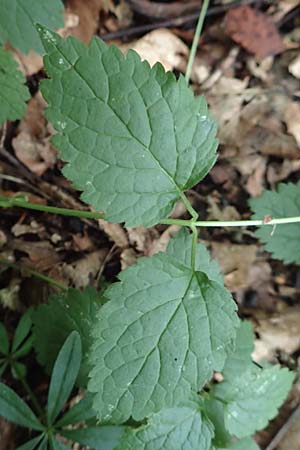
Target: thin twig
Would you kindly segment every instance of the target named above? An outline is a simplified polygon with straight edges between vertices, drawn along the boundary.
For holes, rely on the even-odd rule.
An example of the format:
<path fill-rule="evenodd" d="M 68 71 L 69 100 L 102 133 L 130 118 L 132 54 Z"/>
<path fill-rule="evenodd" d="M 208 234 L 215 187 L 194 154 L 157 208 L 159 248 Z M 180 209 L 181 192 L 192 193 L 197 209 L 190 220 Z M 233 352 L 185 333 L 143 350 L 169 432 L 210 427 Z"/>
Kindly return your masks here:
<path fill-rule="evenodd" d="M 300 419 L 300 405 L 297 406 L 297 407 L 289 417 L 288 419 L 280 429 L 278 432 L 268 445 L 265 450 L 275 450 L 283 438 L 287 433 L 295 421 Z"/>
<path fill-rule="evenodd" d="M 201 10 L 198 21 L 191 48 L 187 66 L 185 78 L 188 85 L 190 78 L 198 46 L 199 41 L 207 11 L 209 4 L 209 0 L 203 0 Z"/>
<path fill-rule="evenodd" d="M 134 27 L 126 29 L 121 29 L 114 32 L 108 33 L 99 36 L 105 41 L 122 38 L 122 39 L 131 37 L 131 36 L 144 34 L 158 28 L 164 28 L 179 27 L 184 25 L 188 23 L 194 22 L 198 19 L 199 15 L 200 7 L 197 12 L 180 17 L 169 19 L 171 20 L 160 21 L 153 23 Z M 220 14 L 228 10 L 241 4 L 246 4 L 261 3 L 265 0 L 244 0 L 242 1 L 235 1 L 229 4 L 221 6 L 215 6 L 209 9 L 208 10 L 206 16 L 208 17 Z"/>

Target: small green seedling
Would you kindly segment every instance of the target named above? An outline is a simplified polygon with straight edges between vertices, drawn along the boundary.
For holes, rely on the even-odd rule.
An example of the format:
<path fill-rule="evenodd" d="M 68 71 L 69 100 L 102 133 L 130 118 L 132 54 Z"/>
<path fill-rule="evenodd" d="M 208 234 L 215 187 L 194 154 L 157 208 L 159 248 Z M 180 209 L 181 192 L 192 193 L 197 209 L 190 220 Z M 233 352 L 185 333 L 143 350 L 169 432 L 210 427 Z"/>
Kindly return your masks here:
<path fill-rule="evenodd" d="M 117 444 L 123 433 L 123 427 L 99 426 L 78 427 L 79 424 L 94 418 L 95 414 L 92 407 L 92 397 L 88 393 L 80 402 L 64 413 L 62 411 L 71 393 L 80 368 L 81 358 L 81 341 L 78 332 L 72 332 L 66 340 L 59 353 L 54 365 L 49 388 L 47 403 L 45 410 L 38 411 L 39 418 L 25 402 L 7 385 L 0 383 L 0 415 L 9 421 L 34 431 L 37 435 L 16 450 L 44 450 L 49 448 L 53 450 L 62 450 L 70 448 L 65 442 L 73 441 L 92 448 L 102 450 L 112 450 Z"/>
<path fill-rule="evenodd" d="M 4 325 L 0 321 L 0 377 L 4 374 L 5 370 L 10 366 L 13 377 L 19 379 L 26 376 L 26 365 L 19 361 L 19 360 L 27 355 L 32 348 L 33 338 L 32 340 L 31 329 L 32 324 L 31 317 L 31 312 L 27 311 L 20 320 L 15 331 L 12 341 L 10 343 L 7 331 Z"/>

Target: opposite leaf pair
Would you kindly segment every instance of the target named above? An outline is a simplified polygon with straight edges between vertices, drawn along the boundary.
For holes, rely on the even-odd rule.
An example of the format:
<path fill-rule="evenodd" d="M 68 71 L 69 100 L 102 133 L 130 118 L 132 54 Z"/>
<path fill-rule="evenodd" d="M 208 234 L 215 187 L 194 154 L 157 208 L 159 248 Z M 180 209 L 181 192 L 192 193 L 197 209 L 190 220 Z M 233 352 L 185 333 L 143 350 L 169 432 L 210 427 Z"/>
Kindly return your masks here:
<path fill-rule="evenodd" d="M 0 416 L 19 425 L 36 431 L 38 435 L 16 450 L 32 450 L 36 448 L 43 450 L 50 448 L 54 450 L 64 450 L 68 448 L 57 436 L 63 436 L 68 439 L 96 449 L 105 450 L 112 450 L 117 444 L 123 432 L 122 427 L 99 427 L 95 426 L 75 429 L 65 428 L 70 425 L 74 425 L 94 418 L 95 414 L 92 407 L 92 398 L 88 395 L 71 409 L 61 416 L 62 410 L 72 390 L 79 371 L 81 360 L 81 341 L 78 332 L 72 332 L 61 349 L 55 362 L 50 383 L 46 411 L 39 420 L 35 414 L 29 407 L 14 391 L 4 384 L 0 382 Z"/>

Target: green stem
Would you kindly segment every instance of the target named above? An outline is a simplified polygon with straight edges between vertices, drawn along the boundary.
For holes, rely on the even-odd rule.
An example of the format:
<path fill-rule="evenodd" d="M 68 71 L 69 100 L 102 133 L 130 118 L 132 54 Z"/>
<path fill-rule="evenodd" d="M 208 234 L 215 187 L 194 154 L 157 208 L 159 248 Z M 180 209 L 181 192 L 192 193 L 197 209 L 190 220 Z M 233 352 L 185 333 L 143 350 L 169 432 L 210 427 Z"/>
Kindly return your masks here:
<path fill-rule="evenodd" d="M 0 259 L 0 264 L 6 265 L 6 266 L 17 270 L 26 272 L 31 275 L 35 276 L 35 277 L 44 281 L 62 290 L 67 291 L 68 287 L 58 281 L 31 268 L 27 267 L 20 266 L 16 264 L 9 261 Z"/>
<path fill-rule="evenodd" d="M 10 198 L 4 200 L 1 196 L 0 203 L 0 207 L 6 208 L 13 207 L 17 207 L 49 213 L 82 218 L 93 219 L 104 219 L 104 214 L 102 213 L 87 211 L 78 210 L 63 208 L 41 205 L 29 202 L 25 200 Z"/>
<path fill-rule="evenodd" d="M 238 227 L 261 226 L 272 226 L 281 224 L 300 223 L 300 216 L 273 219 L 269 221 L 261 220 L 249 220 L 227 221 L 197 221 L 198 214 L 191 205 L 189 201 L 183 193 L 181 199 L 194 220 L 172 219 L 166 219 L 161 221 L 160 223 L 166 225 L 174 225 L 191 227 L 193 225 L 197 227 Z M 16 206 L 23 208 L 64 215 L 68 216 L 81 217 L 92 219 L 104 219 L 104 214 L 96 212 L 75 210 L 41 205 L 15 199 L 2 200 L 1 196 L 0 203 L 0 207 L 8 208 Z M 23 268 L 26 270 L 42 279 L 51 283 L 53 280 L 31 269 Z M 66 287 L 54 280 L 54 284 L 62 289 L 66 289 Z"/>
<path fill-rule="evenodd" d="M 185 206 L 187 210 L 190 214 L 192 217 L 192 221 L 195 222 L 199 216 L 195 209 L 192 206 L 190 202 L 187 198 L 183 192 L 180 192 L 180 197 Z"/>
<path fill-rule="evenodd" d="M 195 58 L 199 41 L 205 18 L 206 14 L 209 4 L 209 0 L 203 0 L 203 2 L 200 13 L 196 29 L 194 36 L 192 45 L 187 66 L 185 78 L 188 85 L 190 79 L 192 68 Z"/>
<path fill-rule="evenodd" d="M 261 220 L 250 220 L 228 221 L 198 221 L 175 219 L 167 219 L 160 222 L 161 224 L 168 225 L 174 225 L 192 227 L 192 226 L 199 227 L 239 227 L 262 226 L 273 226 L 283 224 L 300 223 L 300 215 L 295 217 L 289 217 L 285 218 L 273 219 L 269 221 Z"/>
<path fill-rule="evenodd" d="M 195 270 L 196 260 L 196 253 L 198 237 L 198 233 L 197 228 L 193 225 L 191 225 L 192 235 L 192 240 L 191 259 L 191 265 L 193 270 Z"/>
<path fill-rule="evenodd" d="M 44 412 L 37 398 L 34 393 L 31 389 L 22 373 L 19 371 L 15 365 L 13 365 L 13 368 L 18 378 L 22 384 L 30 399 L 35 409 L 37 414 L 41 417 L 45 416 L 44 415 Z"/>

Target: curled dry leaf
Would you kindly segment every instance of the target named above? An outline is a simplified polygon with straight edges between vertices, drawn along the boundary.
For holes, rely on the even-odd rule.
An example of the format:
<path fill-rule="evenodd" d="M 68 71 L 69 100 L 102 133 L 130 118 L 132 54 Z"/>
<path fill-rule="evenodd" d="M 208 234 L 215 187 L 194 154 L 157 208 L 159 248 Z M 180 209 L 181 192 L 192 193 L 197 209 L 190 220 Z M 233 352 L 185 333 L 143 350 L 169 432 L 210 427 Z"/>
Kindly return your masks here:
<path fill-rule="evenodd" d="M 249 286 L 249 269 L 255 263 L 257 249 L 256 245 L 241 245 L 233 244 L 226 242 L 227 243 L 212 242 L 212 258 L 216 258 L 220 264 L 225 277 L 225 284 L 229 290 L 234 291 L 245 289 Z"/>
<path fill-rule="evenodd" d="M 289 71 L 295 78 L 300 79 L 300 55 L 299 55 L 289 64 L 288 69 Z"/>
<path fill-rule="evenodd" d="M 292 101 L 288 104 L 286 109 L 285 112 L 284 119 L 286 123 L 288 131 L 291 135 L 293 135 L 298 145 L 300 151 L 300 103 Z M 299 155 L 300 157 L 300 153 L 299 151 Z"/>
<path fill-rule="evenodd" d="M 255 345 L 254 359 L 258 361 L 265 359 L 272 361 L 274 358 L 276 350 L 281 350 L 288 354 L 292 354 L 300 349 L 300 338 L 299 334 L 300 322 L 300 307 L 291 307 L 277 315 L 263 319 L 259 319 L 258 322 L 257 331 L 259 335 L 259 339 L 256 340 Z"/>
<path fill-rule="evenodd" d="M 136 51 L 141 56 L 142 60 L 147 60 L 152 67 L 156 62 L 160 62 L 166 70 L 172 71 L 174 68 L 184 72 L 186 66 L 187 56 L 189 52 L 188 47 L 175 35 L 169 29 L 159 28 L 147 34 L 140 39 L 133 43 L 123 45 L 119 48 L 125 52 L 130 48 Z"/>
<path fill-rule="evenodd" d="M 63 33 L 64 36 L 71 34 L 76 37 L 83 41 L 84 43 L 88 44 L 92 37 L 96 32 L 98 25 L 99 16 L 102 6 L 102 0 L 85 0 L 84 2 L 81 0 L 68 0 L 67 8 L 66 13 L 67 20 L 65 20 L 65 29 Z M 76 21 L 76 17 L 78 18 Z"/>
<path fill-rule="evenodd" d="M 64 279 L 68 279 L 71 284 L 77 288 L 82 288 L 88 286 L 96 277 L 98 273 L 101 268 L 102 264 L 104 264 L 107 253 L 107 249 L 100 249 L 100 250 L 90 253 L 84 257 L 73 263 L 69 264 L 63 264 L 61 274 Z"/>
<path fill-rule="evenodd" d="M 122 249 L 123 249 L 127 248 L 129 244 L 128 241 L 127 235 L 125 231 L 120 224 L 108 222 L 102 219 L 99 219 L 98 222 L 100 227 L 106 234 L 110 240 L 116 244 L 116 246 Z"/>
<path fill-rule="evenodd" d="M 236 42 L 251 53 L 255 54 L 258 58 L 262 59 L 268 56 L 280 53 L 284 50 L 283 42 L 277 29 L 273 22 L 267 15 L 252 8 L 246 5 L 243 5 L 236 8 L 232 8 L 226 13 L 224 25 L 226 33 Z"/>

